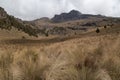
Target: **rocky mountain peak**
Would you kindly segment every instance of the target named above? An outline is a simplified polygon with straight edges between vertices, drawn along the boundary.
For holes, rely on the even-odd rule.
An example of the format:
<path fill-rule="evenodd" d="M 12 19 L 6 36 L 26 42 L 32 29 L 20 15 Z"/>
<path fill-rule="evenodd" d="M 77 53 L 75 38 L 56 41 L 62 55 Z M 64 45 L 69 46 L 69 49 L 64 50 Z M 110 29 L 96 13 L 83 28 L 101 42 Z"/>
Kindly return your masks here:
<path fill-rule="evenodd" d="M 105 16 L 97 15 L 87 14 L 83 14 L 80 12 L 76 10 L 72 10 L 68 13 L 63 13 L 59 15 L 55 15 L 51 20 L 54 22 L 61 22 L 70 21 L 82 19 L 87 19 L 93 17 L 97 18 L 101 18 Z"/>
<path fill-rule="evenodd" d="M 60 22 L 72 20 L 77 20 L 79 18 L 81 18 L 79 17 L 83 14 L 82 13 L 76 10 L 72 10 L 68 13 L 63 13 L 59 15 L 55 15 L 52 19 L 53 22 Z"/>
<path fill-rule="evenodd" d="M 68 13 L 71 14 L 81 15 L 82 13 L 76 10 L 72 10 Z"/>

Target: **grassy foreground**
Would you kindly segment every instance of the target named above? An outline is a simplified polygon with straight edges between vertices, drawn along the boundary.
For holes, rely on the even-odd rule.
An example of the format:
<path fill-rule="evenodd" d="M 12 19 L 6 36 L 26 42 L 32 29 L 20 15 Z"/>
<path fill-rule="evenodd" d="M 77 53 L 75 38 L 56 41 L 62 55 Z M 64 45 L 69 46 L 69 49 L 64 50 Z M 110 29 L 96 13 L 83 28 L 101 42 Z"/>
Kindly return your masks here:
<path fill-rule="evenodd" d="M 80 38 L 76 39 L 72 39 L 67 41 L 51 44 L 46 44 L 48 45 L 42 44 L 33 45 L 30 42 L 31 46 L 19 44 L 0 44 L 0 80 L 120 80 L 120 35 L 114 34 L 110 35 L 105 35 L 90 37 Z"/>

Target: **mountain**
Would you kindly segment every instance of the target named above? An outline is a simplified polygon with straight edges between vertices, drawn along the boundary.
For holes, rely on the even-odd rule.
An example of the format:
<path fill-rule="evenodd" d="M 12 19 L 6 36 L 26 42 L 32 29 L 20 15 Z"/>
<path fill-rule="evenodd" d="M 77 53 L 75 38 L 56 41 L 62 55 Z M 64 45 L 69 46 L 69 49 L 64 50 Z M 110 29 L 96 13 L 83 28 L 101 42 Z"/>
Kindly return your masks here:
<path fill-rule="evenodd" d="M 80 17 L 82 13 L 78 12 L 80 11 L 73 10 L 68 13 L 63 13 L 59 15 L 55 15 L 52 19 L 53 22 L 61 22 L 71 20 L 75 20 L 79 18 L 80 18 Z"/>
<path fill-rule="evenodd" d="M 76 10 L 73 10 L 68 13 L 61 13 L 60 15 L 56 15 L 51 19 L 50 19 L 46 17 L 45 17 L 31 21 L 24 21 L 18 18 L 13 17 L 15 16 L 8 15 L 6 11 L 2 8 L 0 6 L 0 24 L 1 34 L 3 31 L 2 32 L 3 28 L 5 30 L 10 31 L 14 33 L 15 32 L 21 31 L 23 35 L 23 33 L 25 33 L 29 35 L 29 36 L 33 36 L 37 37 L 43 35 L 43 36 L 46 35 L 44 36 L 53 35 L 61 35 L 65 36 L 70 35 L 78 35 L 85 32 L 89 31 L 89 30 L 94 28 L 95 29 L 99 27 L 110 26 L 118 25 L 120 23 L 120 19 L 117 18 L 107 17 L 100 15 L 84 14 L 83 14 L 80 12 Z M 6 31 L 3 32 L 6 33 Z M 12 36 L 12 33 L 11 34 Z"/>
<path fill-rule="evenodd" d="M 104 17 L 100 15 L 93 15 L 87 14 L 83 14 L 80 12 L 76 10 L 73 10 L 68 13 L 63 13 L 59 15 L 55 15 L 51 20 L 54 22 L 61 22 L 75 20 L 84 19 L 92 17 Z"/>
<path fill-rule="evenodd" d="M 111 26 L 118 25 L 120 23 L 120 19 L 118 18 L 108 17 L 100 15 L 84 14 L 83 14 L 80 12 L 76 10 L 73 10 L 67 13 L 61 13 L 60 15 L 56 15 L 52 18 L 51 19 L 47 18 L 44 17 L 33 21 L 30 21 L 30 25 L 31 24 L 37 28 L 43 30 L 46 35 L 64 35 L 62 36 L 67 35 L 75 35 L 83 33 L 88 31 L 92 29 L 97 29 L 95 28 L 101 27 L 99 28 L 106 26 L 110 27 Z"/>
<path fill-rule="evenodd" d="M 2 8 L 0 6 L 0 27 L 1 29 L 10 30 L 13 28 L 18 29 L 16 30 L 24 32 L 31 36 L 36 36 L 37 38 L 37 30 L 35 28 L 28 24 L 26 24 L 20 19 L 13 17 L 15 16 L 8 15 L 6 11 Z"/>

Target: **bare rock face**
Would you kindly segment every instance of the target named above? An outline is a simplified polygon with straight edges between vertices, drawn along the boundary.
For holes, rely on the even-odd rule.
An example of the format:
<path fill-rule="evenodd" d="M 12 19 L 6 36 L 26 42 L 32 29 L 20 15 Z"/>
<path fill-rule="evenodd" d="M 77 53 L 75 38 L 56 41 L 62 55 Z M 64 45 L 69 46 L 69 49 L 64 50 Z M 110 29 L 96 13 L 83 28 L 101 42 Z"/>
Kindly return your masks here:
<path fill-rule="evenodd" d="M 68 13 L 63 13 L 59 15 L 55 15 L 51 20 L 54 22 L 62 22 L 74 20 L 85 19 L 92 17 L 98 17 L 96 18 L 100 17 L 104 17 L 100 15 L 95 15 L 87 14 L 83 14 L 80 12 L 76 10 L 73 10 Z"/>
<path fill-rule="evenodd" d="M 0 19 L 6 18 L 7 16 L 7 15 L 6 11 L 2 8 L 0 6 Z"/>
<path fill-rule="evenodd" d="M 72 20 L 76 20 L 80 18 L 82 13 L 78 12 L 80 11 L 73 10 L 68 13 L 63 13 L 59 15 L 55 15 L 52 19 L 53 22 L 60 22 Z"/>

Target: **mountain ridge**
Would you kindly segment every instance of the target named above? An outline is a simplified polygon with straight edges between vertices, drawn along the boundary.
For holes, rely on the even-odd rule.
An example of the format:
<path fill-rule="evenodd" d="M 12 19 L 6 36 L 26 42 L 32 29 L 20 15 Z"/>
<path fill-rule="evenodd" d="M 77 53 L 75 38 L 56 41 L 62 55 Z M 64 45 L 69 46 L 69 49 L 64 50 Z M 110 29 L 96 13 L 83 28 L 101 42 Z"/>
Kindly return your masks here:
<path fill-rule="evenodd" d="M 71 10 L 70 12 L 66 13 L 62 13 L 58 15 L 55 15 L 51 20 L 54 22 L 61 22 L 74 20 L 85 19 L 92 17 L 104 17 L 106 16 L 98 15 L 86 14 L 82 14 L 82 13 L 76 10 Z"/>
<path fill-rule="evenodd" d="M 37 38 L 37 33 L 35 28 L 34 28 L 30 25 L 29 24 L 25 24 L 21 19 L 17 18 L 13 17 L 15 16 L 8 15 L 6 11 L 1 7 L 0 8 L 0 27 L 1 29 L 10 30 L 13 28 L 17 29 L 18 31 L 22 31 L 26 33 L 31 36 L 36 36 Z"/>
<path fill-rule="evenodd" d="M 13 17 L 15 16 L 8 15 L 6 11 L 5 12 L 3 8 L 1 8 L 0 11 L 0 27 L 1 29 L 12 30 L 10 29 L 14 28 L 19 31 L 21 31 L 26 33 L 30 36 L 34 36 L 37 37 L 42 35 L 46 36 L 51 35 L 72 35 L 76 34 L 74 35 L 81 34 L 83 32 L 85 32 L 92 28 L 96 28 L 105 26 L 109 26 L 117 24 L 120 22 L 120 19 L 107 17 L 106 16 L 98 15 L 87 14 L 83 14 L 80 12 L 76 10 L 71 10 L 70 12 L 66 13 L 61 13 L 60 15 L 56 15 L 52 18 L 51 19 L 47 17 L 45 17 L 38 19 L 30 21 L 24 21 L 18 18 Z"/>

